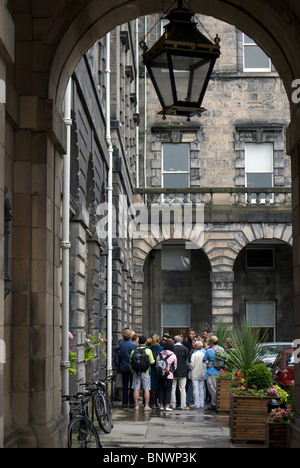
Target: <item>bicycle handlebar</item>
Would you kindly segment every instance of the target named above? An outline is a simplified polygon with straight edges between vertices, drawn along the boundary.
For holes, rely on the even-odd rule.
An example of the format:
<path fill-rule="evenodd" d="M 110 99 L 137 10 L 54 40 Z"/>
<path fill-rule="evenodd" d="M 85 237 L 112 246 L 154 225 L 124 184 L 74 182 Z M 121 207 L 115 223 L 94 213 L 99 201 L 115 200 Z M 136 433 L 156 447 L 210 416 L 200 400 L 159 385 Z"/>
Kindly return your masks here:
<path fill-rule="evenodd" d="M 92 394 L 91 392 L 87 392 L 83 393 L 84 392 L 78 392 L 77 394 L 73 395 L 64 395 L 61 397 L 67 401 L 71 401 L 73 399 L 79 400 L 85 398 L 85 397 L 88 398 L 92 396 Z"/>
<path fill-rule="evenodd" d="M 93 382 L 88 382 L 80 384 L 80 386 L 84 386 L 86 387 L 91 386 L 95 386 L 95 384 L 98 388 L 101 384 L 101 386 L 105 386 L 106 382 L 107 382 L 111 381 L 114 377 L 115 376 L 114 374 L 109 376 L 104 379 L 100 379 Z"/>

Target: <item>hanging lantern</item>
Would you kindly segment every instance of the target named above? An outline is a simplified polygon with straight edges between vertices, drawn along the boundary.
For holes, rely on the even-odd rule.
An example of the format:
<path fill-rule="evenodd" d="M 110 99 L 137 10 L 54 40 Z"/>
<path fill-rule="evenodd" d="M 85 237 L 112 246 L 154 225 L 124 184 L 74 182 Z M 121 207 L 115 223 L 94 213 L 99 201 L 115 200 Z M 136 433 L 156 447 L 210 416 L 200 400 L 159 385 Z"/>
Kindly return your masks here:
<path fill-rule="evenodd" d="M 206 110 L 201 106 L 216 60 L 220 55 L 220 39 L 217 35 L 213 43 L 198 31 L 196 24 L 192 19 L 193 13 L 182 7 L 182 2 L 178 1 L 178 8 L 171 11 L 166 17 L 170 21 L 165 27 L 165 32 L 155 44 L 149 50 L 145 43 L 141 44 L 143 48 L 143 62 L 146 67 L 160 102 L 162 109 L 159 113 L 164 119 L 166 115 L 187 116 L 188 120 L 195 115 L 201 116 L 202 112 Z"/>

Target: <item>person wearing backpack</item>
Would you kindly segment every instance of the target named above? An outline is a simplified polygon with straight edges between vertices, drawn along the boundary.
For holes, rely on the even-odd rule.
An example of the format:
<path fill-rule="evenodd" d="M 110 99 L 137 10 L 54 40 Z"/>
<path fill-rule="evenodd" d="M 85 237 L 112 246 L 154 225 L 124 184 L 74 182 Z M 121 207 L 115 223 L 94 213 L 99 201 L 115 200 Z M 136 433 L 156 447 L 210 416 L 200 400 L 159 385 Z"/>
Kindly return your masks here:
<path fill-rule="evenodd" d="M 158 372 L 158 392 L 159 398 L 160 410 L 172 411 L 172 407 L 171 409 L 170 406 L 172 387 L 175 372 L 177 368 L 177 358 L 174 352 L 174 344 L 170 341 L 165 342 L 163 351 L 160 352 L 157 358 L 156 367 L 160 372 Z M 161 366 L 162 363 L 165 362 L 165 366 Z M 162 368 L 164 372 L 161 372 Z"/>
<path fill-rule="evenodd" d="M 158 404 L 158 387 L 156 371 L 156 365 L 155 367 L 157 357 L 159 353 L 163 350 L 163 346 L 160 345 L 160 339 L 159 335 L 155 334 L 153 336 L 152 334 L 152 339 L 150 348 L 152 352 L 155 363 L 151 365 L 150 377 L 151 377 L 150 403 L 150 407 L 154 409 L 158 407 L 157 402 Z"/>
<path fill-rule="evenodd" d="M 119 342 L 120 358 L 120 370 L 122 374 L 123 392 L 123 406 L 124 408 L 128 407 L 128 397 L 130 401 L 130 406 L 134 406 L 132 384 L 132 374 L 130 368 L 130 356 L 132 351 L 137 348 L 137 344 L 132 341 L 132 337 L 133 333 L 129 328 L 125 328 L 122 333 L 123 341 Z"/>
<path fill-rule="evenodd" d="M 130 359 L 130 368 L 133 375 L 132 382 L 133 393 L 134 407 L 135 410 L 139 410 L 139 403 L 138 401 L 141 387 L 144 391 L 144 403 L 145 401 L 144 411 L 150 411 L 151 409 L 149 406 L 151 384 L 150 375 L 150 367 L 155 361 L 151 349 L 146 347 L 146 337 L 140 335 L 139 340 L 139 345 L 136 349 L 131 352 Z"/>
<path fill-rule="evenodd" d="M 216 409 L 216 390 L 217 384 L 216 375 L 218 375 L 220 371 L 214 367 L 214 363 L 217 351 L 224 351 L 222 347 L 218 346 L 218 338 L 213 335 L 208 337 L 207 341 L 208 347 L 203 357 L 203 360 L 206 361 L 207 371 L 207 385 L 211 398 L 211 404 L 207 409 Z"/>

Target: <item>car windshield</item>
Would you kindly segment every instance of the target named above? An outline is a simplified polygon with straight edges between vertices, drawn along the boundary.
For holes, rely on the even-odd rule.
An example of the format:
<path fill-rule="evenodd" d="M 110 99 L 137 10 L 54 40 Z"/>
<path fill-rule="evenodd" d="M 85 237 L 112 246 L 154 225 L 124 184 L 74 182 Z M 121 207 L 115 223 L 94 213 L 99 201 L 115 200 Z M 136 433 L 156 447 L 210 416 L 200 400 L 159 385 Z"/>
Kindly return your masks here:
<path fill-rule="evenodd" d="M 274 355 L 276 356 L 284 347 L 284 345 L 274 344 L 275 345 L 269 344 L 271 345 L 263 345 L 262 347 L 262 351 L 264 356 Z"/>
<path fill-rule="evenodd" d="M 262 361 L 268 366 L 273 365 L 274 362 L 277 357 L 282 351 L 284 349 L 291 346 L 287 343 L 269 343 L 267 344 L 262 344 L 261 349 L 262 347 Z"/>

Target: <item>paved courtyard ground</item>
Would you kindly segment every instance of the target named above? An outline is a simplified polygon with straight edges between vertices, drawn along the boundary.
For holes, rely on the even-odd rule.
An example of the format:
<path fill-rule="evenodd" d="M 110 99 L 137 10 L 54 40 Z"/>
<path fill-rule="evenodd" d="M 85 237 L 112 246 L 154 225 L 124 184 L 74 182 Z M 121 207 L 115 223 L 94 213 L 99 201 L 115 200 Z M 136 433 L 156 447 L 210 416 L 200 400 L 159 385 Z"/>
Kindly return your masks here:
<path fill-rule="evenodd" d="M 114 426 L 110 434 L 106 434 L 100 433 L 103 448 L 155 448 L 159 449 L 168 448 L 176 448 L 180 450 L 188 448 L 265 448 L 264 443 L 233 444 L 230 438 L 229 419 L 228 414 L 223 414 L 203 409 L 194 409 L 183 411 L 179 410 L 175 410 L 171 412 L 162 412 L 157 409 L 145 413 L 142 406 L 138 412 L 128 408 L 124 409 L 119 406 L 113 408 Z"/>

